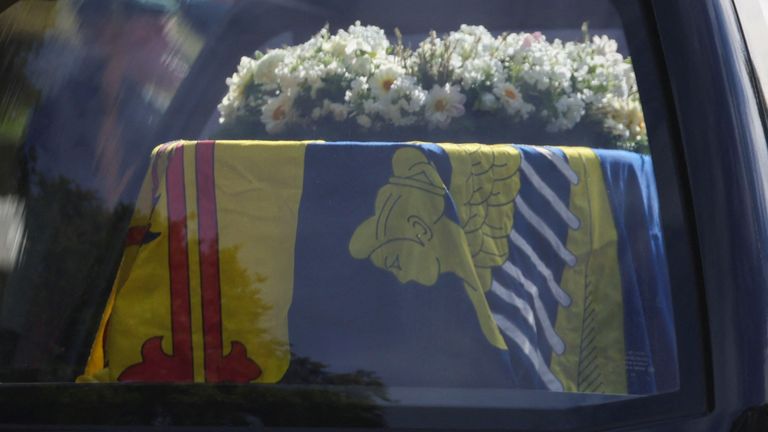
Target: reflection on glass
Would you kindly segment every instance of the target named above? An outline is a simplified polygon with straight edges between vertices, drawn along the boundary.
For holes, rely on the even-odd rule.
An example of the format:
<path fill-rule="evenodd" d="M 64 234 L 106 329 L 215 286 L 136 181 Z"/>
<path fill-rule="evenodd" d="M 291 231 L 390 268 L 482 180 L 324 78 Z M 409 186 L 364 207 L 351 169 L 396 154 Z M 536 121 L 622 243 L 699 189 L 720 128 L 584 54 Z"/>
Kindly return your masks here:
<path fill-rule="evenodd" d="M 78 317 L 98 315 L 121 253 L 120 238 L 153 146 L 154 130 L 203 45 L 207 28 L 198 25 L 201 5 L 183 6 L 171 1 L 152 2 L 73 0 L 53 2 L 19 1 L 0 15 L 4 62 L 0 132 L 3 159 L 1 193 L 15 194 L 25 207 L 22 221 L 5 220 L 5 224 L 23 227 L 24 248 L 13 269 L 4 270 L 0 322 L 3 349 L 0 380 L 71 380 L 87 352 L 89 335 L 96 323 Z M 225 4 L 211 6 L 219 17 Z"/>
<path fill-rule="evenodd" d="M 291 385 L 311 401 L 327 398 L 357 406 L 360 423 L 382 424 L 384 406 L 568 407 L 672 391 L 678 387 L 676 347 L 653 169 L 630 55 L 617 12 L 599 0 L 579 8 L 561 0 L 543 7 L 530 2 L 457 2 L 451 11 L 434 3 L 330 2 L 321 6 L 295 2 L 132 0 L 64 0 L 56 2 L 20 2 L 0 15 L 2 43 L 16 51 L 1 85 L 0 161 L 0 231 L 15 248 L 0 259 L 0 381 L 100 381 L 265 383 L 254 387 L 289 400 Z M 209 141 L 160 143 L 186 137 L 288 140 L 284 143 Z M 483 144 L 405 144 L 413 140 Z M 323 144 L 296 139 L 339 141 Z"/>

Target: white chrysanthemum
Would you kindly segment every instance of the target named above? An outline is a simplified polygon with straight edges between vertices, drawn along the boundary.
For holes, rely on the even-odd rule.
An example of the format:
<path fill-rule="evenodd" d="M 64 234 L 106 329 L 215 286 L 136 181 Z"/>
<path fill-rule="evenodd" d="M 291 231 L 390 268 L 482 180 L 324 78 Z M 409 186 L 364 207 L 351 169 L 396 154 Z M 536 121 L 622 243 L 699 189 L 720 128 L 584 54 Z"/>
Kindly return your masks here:
<path fill-rule="evenodd" d="M 356 79 L 351 82 L 350 88 L 347 92 L 345 98 L 353 107 L 373 120 L 377 119 L 396 126 L 406 126 L 414 124 L 419 121 L 419 114 L 423 108 L 426 96 L 426 92 L 419 86 L 415 77 L 405 74 L 404 69 L 390 64 L 380 67 L 378 72 L 367 81 Z"/>
<path fill-rule="evenodd" d="M 293 97 L 285 92 L 277 97 L 271 98 L 267 102 L 262 109 L 261 121 L 265 126 L 268 133 L 273 134 L 282 132 L 285 128 L 293 119 L 295 115 L 293 111 Z"/>
<path fill-rule="evenodd" d="M 525 119 L 534 109 L 533 105 L 525 102 L 522 94 L 513 84 L 505 82 L 499 82 L 494 85 L 493 92 L 498 98 L 505 110 L 511 115 L 519 115 Z"/>
<path fill-rule="evenodd" d="M 391 96 L 391 92 L 397 81 L 403 76 L 405 72 L 402 67 L 392 64 L 388 64 L 379 68 L 368 81 L 369 87 L 374 95 L 381 99 L 387 99 Z"/>
<path fill-rule="evenodd" d="M 435 127 L 446 128 L 450 123 L 452 118 L 459 117 L 465 113 L 464 103 L 467 99 L 460 91 L 459 86 L 452 86 L 446 84 L 443 86 L 434 85 L 427 95 L 425 102 L 425 113 L 427 122 L 430 127 Z"/>

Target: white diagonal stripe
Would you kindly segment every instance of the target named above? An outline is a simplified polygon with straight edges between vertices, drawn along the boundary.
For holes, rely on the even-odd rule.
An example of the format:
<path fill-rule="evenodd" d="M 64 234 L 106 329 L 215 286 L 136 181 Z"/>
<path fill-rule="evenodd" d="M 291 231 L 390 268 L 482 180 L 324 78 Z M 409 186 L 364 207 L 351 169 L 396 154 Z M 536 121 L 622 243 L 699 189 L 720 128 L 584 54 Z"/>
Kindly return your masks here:
<path fill-rule="evenodd" d="M 554 279 L 554 277 L 551 271 L 528 243 L 513 229 L 509 237 L 513 244 L 515 245 L 530 258 L 537 270 L 543 275 L 552 294 L 562 306 L 569 306 L 571 302 L 571 298 L 559 285 Z"/>
<path fill-rule="evenodd" d="M 530 180 L 535 189 L 544 196 L 545 199 L 552 205 L 555 210 L 572 229 L 578 229 L 580 225 L 580 221 L 578 219 L 543 180 L 539 176 L 531 165 L 523 157 L 521 161 L 521 169 Z"/>
<path fill-rule="evenodd" d="M 564 391 L 563 385 L 554 375 L 546 364 L 541 354 L 515 325 L 504 317 L 498 314 L 492 314 L 500 330 L 518 345 L 533 364 L 535 369 L 549 390 L 554 391 Z"/>
<path fill-rule="evenodd" d="M 568 180 L 572 185 L 578 184 L 578 176 L 569 165 L 565 159 L 558 154 L 545 147 L 537 146 L 532 146 L 532 148 L 545 156 L 553 162 L 558 169 Z"/>
<path fill-rule="evenodd" d="M 557 236 L 543 220 L 529 208 L 520 195 L 518 195 L 515 199 L 516 206 L 520 211 L 522 215 L 536 230 L 540 232 L 562 259 L 566 262 L 568 266 L 573 267 L 576 262 L 576 258 L 571 251 L 567 249 Z"/>
<path fill-rule="evenodd" d="M 534 313 L 529 304 L 518 296 L 513 292 L 505 288 L 500 284 L 494 280 L 491 287 L 491 292 L 495 293 L 500 298 L 506 302 L 516 307 L 534 330 L 536 329 Z"/>
<path fill-rule="evenodd" d="M 507 261 L 502 267 L 504 271 L 520 283 L 523 287 L 533 298 L 535 313 L 541 326 L 546 338 L 553 350 L 558 354 L 562 354 L 565 349 L 564 343 L 554 330 L 553 326 L 540 298 L 538 288 L 528 279 L 523 275 L 519 268 Z"/>

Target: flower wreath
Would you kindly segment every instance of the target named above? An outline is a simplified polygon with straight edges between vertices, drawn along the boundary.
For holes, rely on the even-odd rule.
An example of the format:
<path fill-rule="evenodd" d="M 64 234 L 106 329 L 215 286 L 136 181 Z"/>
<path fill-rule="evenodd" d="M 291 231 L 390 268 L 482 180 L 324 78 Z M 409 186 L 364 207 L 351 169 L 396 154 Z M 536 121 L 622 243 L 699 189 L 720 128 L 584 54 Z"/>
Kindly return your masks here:
<path fill-rule="evenodd" d="M 315 138 L 344 138 L 340 131 L 358 134 L 391 135 L 399 130 L 402 136 L 454 136 L 496 128 L 502 137 L 532 129 L 537 136 L 551 134 L 555 137 L 580 128 L 591 129 L 603 137 L 602 146 L 647 151 L 647 136 L 634 73 L 630 59 L 617 52 L 617 41 L 604 36 L 585 37 L 583 42 L 548 41 L 542 33 L 504 33 L 494 37 L 485 27 L 465 25 L 441 38 L 434 31 L 413 50 L 404 45 L 399 31 L 395 30 L 397 42 L 392 44 L 381 28 L 357 23 L 332 35 L 326 27 L 305 43 L 256 53 L 251 57 L 242 57 L 236 73 L 226 80 L 229 90 L 218 107 L 224 130 L 244 130 L 276 136 L 299 135 Z"/>

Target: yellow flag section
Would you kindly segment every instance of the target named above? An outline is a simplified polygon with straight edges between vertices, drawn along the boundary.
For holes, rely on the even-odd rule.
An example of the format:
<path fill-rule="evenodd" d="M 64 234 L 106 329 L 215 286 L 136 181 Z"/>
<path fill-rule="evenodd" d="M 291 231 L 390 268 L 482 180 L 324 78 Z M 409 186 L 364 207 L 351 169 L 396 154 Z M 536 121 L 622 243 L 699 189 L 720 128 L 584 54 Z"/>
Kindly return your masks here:
<path fill-rule="evenodd" d="M 562 277 L 561 286 L 571 297 L 573 301 L 569 307 L 559 309 L 555 329 L 566 343 L 565 352 L 561 355 L 552 355 L 551 370 L 560 381 L 567 392 L 589 392 L 627 394 L 622 288 L 617 250 L 618 240 L 599 158 L 590 148 L 560 148 L 567 157 L 569 164 L 580 180 L 571 189 L 570 210 L 582 222 L 579 229 L 569 231 L 566 247 L 577 257 L 575 267 L 566 267 Z"/>
<path fill-rule="evenodd" d="M 513 202 L 520 186 L 518 175 L 520 160 L 519 151 L 508 145 L 487 146 L 478 144 L 440 144 L 449 156 L 452 169 L 451 194 L 456 207 L 460 224 L 445 216 L 445 202 L 446 188 L 434 164 L 428 160 L 424 153 L 415 147 L 406 147 L 396 150 L 392 160 L 392 175 L 387 184 L 382 186 L 377 195 L 375 214 L 357 227 L 349 245 L 350 254 L 357 259 L 369 258 L 378 267 L 393 272 L 401 282 L 413 280 L 427 286 L 435 285 L 441 273 L 452 273 L 461 278 L 484 335 L 493 346 L 503 349 L 507 347 L 492 316 L 485 295 L 491 285 L 491 268 L 504 263 L 508 256 L 507 236 L 511 228 L 514 208 Z M 400 257 L 410 265 L 403 270 L 399 263 Z M 387 260 L 397 256 L 397 265 L 391 265 Z"/>
<path fill-rule="evenodd" d="M 513 226 L 514 200 L 520 189 L 519 169 L 521 158 L 519 151 L 510 145 L 454 144 L 443 143 L 439 145 L 449 155 L 452 169 L 450 190 L 466 240 L 463 243 L 468 250 L 466 262 L 471 263 L 471 271 L 455 272 L 463 277 L 467 286 L 476 286 L 478 295 L 471 289 L 467 289 L 486 337 L 495 347 L 507 349 L 507 347 L 490 312 L 485 296 L 491 286 L 492 279 L 491 274 L 492 269 L 503 264 L 508 258 L 509 254 L 507 237 Z M 447 253 L 446 263 L 454 252 Z"/>
<path fill-rule="evenodd" d="M 131 224 L 121 265 L 84 373 L 77 381 L 275 382 L 281 378 L 289 364 L 287 315 L 292 296 L 294 250 L 299 203 L 302 191 L 305 142 L 191 142 L 179 141 L 160 146 L 153 152 L 151 168 L 145 179 Z M 259 144 L 259 158 L 249 157 L 250 144 Z"/>

